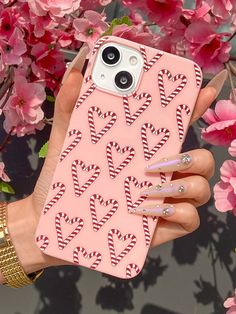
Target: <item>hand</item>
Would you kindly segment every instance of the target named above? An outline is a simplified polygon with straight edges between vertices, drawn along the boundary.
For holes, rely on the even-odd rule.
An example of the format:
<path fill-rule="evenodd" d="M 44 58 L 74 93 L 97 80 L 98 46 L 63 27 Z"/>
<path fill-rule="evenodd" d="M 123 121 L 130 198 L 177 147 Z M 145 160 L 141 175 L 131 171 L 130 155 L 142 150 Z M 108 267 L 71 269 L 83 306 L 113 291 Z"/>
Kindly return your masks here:
<path fill-rule="evenodd" d="M 24 267 L 27 272 L 34 271 L 43 267 L 65 264 L 70 264 L 42 253 L 36 245 L 34 241 L 35 230 L 50 186 L 58 159 L 66 134 L 71 114 L 74 106 L 79 94 L 83 78 L 78 68 L 81 69 L 84 62 L 84 56 L 81 52 L 81 57 L 77 63 L 77 69 L 72 69 L 59 92 L 56 100 L 53 125 L 49 141 L 49 147 L 46 159 L 33 193 L 30 196 L 23 200 L 9 204 L 10 207 L 17 208 L 19 203 L 18 213 L 15 217 L 20 215 L 20 208 L 24 207 L 24 217 L 30 217 L 31 223 L 31 228 L 25 232 L 24 241 L 26 241 L 27 233 L 29 240 L 28 246 L 31 246 L 31 252 L 30 256 L 35 256 L 34 260 L 29 261 L 27 260 L 29 253 L 22 249 L 22 244 L 20 240 L 24 237 L 18 235 L 14 240 L 16 249 Z M 184 205 L 181 207 L 180 205 L 176 206 L 176 212 L 173 216 L 164 217 L 159 222 L 152 245 L 159 245 L 169 240 L 174 239 L 190 232 L 199 226 L 199 218 L 195 207 L 209 199 L 209 193 L 202 199 L 198 199 L 196 203 L 193 203 L 194 196 L 190 190 L 185 196 Z M 189 152 L 193 160 L 190 170 L 192 173 L 199 174 L 199 176 L 189 176 L 188 180 L 190 185 L 196 184 L 197 177 L 202 178 L 200 184 L 204 189 L 209 190 L 208 183 L 204 182 L 204 177 L 210 177 L 213 173 L 214 164 L 212 156 L 208 152 L 201 150 Z M 192 118 L 192 122 L 198 119 L 212 103 L 216 96 L 216 89 L 211 87 L 201 89 Z M 204 172 L 196 166 L 198 158 L 204 158 L 205 167 Z M 8 215 L 12 222 L 11 225 L 12 234 L 14 233 L 13 226 L 17 225 L 16 220 L 12 215 Z M 174 179 L 183 176 L 183 172 L 179 172 L 174 175 Z M 180 200 L 172 199 L 172 204 Z M 25 206 L 22 206 L 24 202 Z"/>

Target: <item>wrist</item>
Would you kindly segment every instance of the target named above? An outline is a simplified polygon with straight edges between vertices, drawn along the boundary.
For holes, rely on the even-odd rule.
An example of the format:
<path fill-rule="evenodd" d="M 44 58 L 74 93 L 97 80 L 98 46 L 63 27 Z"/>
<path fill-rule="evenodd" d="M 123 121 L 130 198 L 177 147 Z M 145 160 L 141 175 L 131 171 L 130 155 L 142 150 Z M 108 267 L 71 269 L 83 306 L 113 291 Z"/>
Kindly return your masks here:
<path fill-rule="evenodd" d="M 12 243 L 14 247 L 20 263 L 26 273 L 28 274 L 37 270 L 47 267 L 45 258 L 43 254 L 37 246 L 34 239 L 35 235 L 36 225 L 37 227 L 36 221 L 32 207 L 31 197 L 27 197 L 27 198 L 7 204 L 7 226 L 10 238 Z M 4 279 L 1 273 L 0 279 L 0 283 L 4 283 Z"/>

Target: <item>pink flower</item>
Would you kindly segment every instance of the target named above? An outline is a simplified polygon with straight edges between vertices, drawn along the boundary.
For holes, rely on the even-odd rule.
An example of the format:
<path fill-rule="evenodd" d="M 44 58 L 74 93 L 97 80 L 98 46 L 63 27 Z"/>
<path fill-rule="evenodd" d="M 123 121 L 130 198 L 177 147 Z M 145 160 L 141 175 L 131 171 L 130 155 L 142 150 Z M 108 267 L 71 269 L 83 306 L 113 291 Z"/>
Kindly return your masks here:
<path fill-rule="evenodd" d="M 44 16 L 48 14 L 49 12 L 50 16 L 62 17 L 67 14 L 69 14 L 79 9 L 80 5 L 80 0 L 56 0 L 58 1 L 52 0 L 28 0 L 29 5 L 31 10 L 37 15 L 40 16 Z"/>
<path fill-rule="evenodd" d="M 75 38 L 80 41 L 85 42 L 91 47 L 93 46 L 94 42 L 96 42 L 101 35 L 108 27 L 107 23 L 104 22 L 105 18 L 105 16 L 94 11 L 89 10 L 84 13 L 84 18 L 79 18 L 74 20 L 73 25 L 75 29 Z"/>
<path fill-rule="evenodd" d="M 207 22 L 203 20 L 196 20 L 191 23 L 187 28 L 185 32 L 185 37 L 188 43 L 189 47 L 188 52 L 188 56 L 200 65 L 207 72 L 216 73 L 223 69 L 223 63 L 229 60 L 229 53 L 231 49 L 231 43 L 223 41 L 224 36 L 229 35 L 228 33 L 217 34 L 214 29 L 212 25 Z"/>
<path fill-rule="evenodd" d="M 229 145 L 236 137 L 236 105 L 229 100 L 221 100 L 216 103 L 215 110 L 209 108 L 202 117 L 209 125 L 208 127 L 202 130 L 202 138 L 206 141 L 214 145 Z"/>
<path fill-rule="evenodd" d="M 210 5 L 212 13 L 219 19 L 222 20 L 228 20 L 233 12 L 236 12 L 236 4 L 234 0 L 207 0 L 207 3 Z"/>
<path fill-rule="evenodd" d="M 161 25 L 161 26 L 173 23 L 176 23 L 180 16 L 182 12 L 183 1 L 181 0 L 146 0 L 146 6 L 148 10 L 148 16 L 159 25 Z"/>
<path fill-rule="evenodd" d="M 24 77 L 20 76 L 15 77 L 14 91 L 13 95 L 9 99 L 8 103 L 6 105 L 3 110 L 5 117 L 3 125 L 5 130 L 9 133 L 13 129 L 11 128 L 16 128 L 13 133 L 17 133 L 17 129 L 21 130 L 22 133 L 22 126 L 26 132 L 31 131 L 37 127 L 42 125 L 39 123 L 43 120 L 44 114 L 41 108 L 42 104 L 46 98 L 46 94 L 44 88 L 38 83 L 28 83 Z M 28 127 L 32 124 L 33 126 Z"/>
<path fill-rule="evenodd" d="M 37 15 L 32 12 L 31 13 L 31 22 L 33 26 L 34 24 L 34 32 L 35 36 L 40 38 L 41 37 L 44 35 L 46 30 L 50 30 L 56 28 L 54 27 L 58 26 L 58 23 L 53 20 L 52 19 L 49 15 L 42 16 L 42 17 Z"/>
<path fill-rule="evenodd" d="M 12 129 L 12 135 L 15 135 L 19 137 L 23 137 L 23 136 L 32 134 L 36 134 L 36 130 L 40 130 L 41 131 L 44 127 L 45 125 L 43 121 L 41 121 L 36 124 L 30 124 L 22 122 L 21 122 L 17 125 L 13 127 L 8 127 L 11 126 L 6 124 L 4 127 L 6 131 L 7 132 L 9 133 Z"/>
<path fill-rule="evenodd" d="M 89 10 L 87 9 L 93 10 L 97 9 L 100 6 L 105 6 L 111 3 L 113 1 L 111 0 L 81 0 L 81 4 L 80 5 L 83 10 Z"/>
<path fill-rule="evenodd" d="M 9 39 L 13 32 L 15 28 L 16 21 L 17 21 L 16 17 L 13 13 L 13 11 L 9 8 L 5 9 L 0 13 L 0 38 Z"/>
<path fill-rule="evenodd" d="M 3 181 L 8 182 L 10 181 L 10 179 L 7 175 L 4 170 L 5 166 L 6 165 L 2 162 L 0 162 L 0 177 Z"/>
<path fill-rule="evenodd" d="M 47 74 L 52 75 L 54 76 L 50 79 L 53 80 L 55 77 L 55 81 L 62 77 L 65 71 L 65 65 L 64 56 L 62 52 L 60 51 L 60 47 L 57 45 L 50 45 L 40 42 L 36 44 L 35 44 L 32 49 L 31 51 L 31 55 L 35 57 L 35 61 L 33 61 L 32 66 L 32 70 L 35 76 L 39 79 L 45 79 Z M 48 82 L 47 80 L 46 82 L 48 87 L 49 87 Z"/>
<path fill-rule="evenodd" d="M 236 314 L 236 289 L 235 291 L 235 295 L 232 297 L 227 299 L 224 303 L 224 307 L 228 309 L 230 309 L 225 313 L 228 314 Z"/>
<path fill-rule="evenodd" d="M 113 28 L 113 32 L 112 35 L 115 36 L 121 37 L 135 42 L 150 46 L 153 45 L 154 39 L 154 37 L 152 33 L 144 32 L 142 30 L 139 26 L 134 26 L 136 25 L 129 26 L 125 24 L 121 24 L 123 25 L 118 25 Z"/>
<path fill-rule="evenodd" d="M 223 164 L 220 170 L 221 176 L 221 181 L 217 183 L 214 187 L 214 193 L 215 203 L 216 209 L 220 211 L 221 212 L 231 211 L 232 210 L 234 215 L 236 216 L 236 162 L 232 160 L 228 160 L 223 163 Z"/>
<path fill-rule="evenodd" d="M 7 42 L 5 41 L 1 41 L 0 39 L 0 54 L 2 49 L 2 51 L 3 57 L 2 55 L 3 61 L 3 62 L 9 65 L 15 65 L 13 64 L 19 65 L 22 61 L 22 60 L 21 56 L 27 51 L 27 47 L 25 43 L 24 42 L 24 35 L 20 29 L 19 28 L 15 28 L 12 34 Z"/>

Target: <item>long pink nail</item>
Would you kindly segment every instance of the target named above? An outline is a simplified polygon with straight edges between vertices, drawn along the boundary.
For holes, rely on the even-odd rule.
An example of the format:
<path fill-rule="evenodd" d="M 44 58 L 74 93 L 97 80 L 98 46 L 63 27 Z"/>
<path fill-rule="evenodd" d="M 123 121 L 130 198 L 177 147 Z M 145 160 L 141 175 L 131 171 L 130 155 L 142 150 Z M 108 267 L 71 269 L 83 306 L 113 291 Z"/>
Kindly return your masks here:
<path fill-rule="evenodd" d="M 151 172 L 168 172 L 182 170 L 186 169 L 190 167 L 192 163 L 192 158 L 189 154 L 185 153 L 183 154 L 179 154 L 168 158 L 164 158 L 158 161 L 157 162 L 147 166 L 145 169 L 146 171 Z"/>
<path fill-rule="evenodd" d="M 159 204 L 150 206 L 137 207 L 132 209 L 128 212 L 140 215 L 160 216 L 170 216 L 174 214 L 175 212 L 175 210 L 174 205 L 170 204 Z"/>
<path fill-rule="evenodd" d="M 149 188 L 141 192 L 140 191 L 140 195 L 151 197 L 164 197 L 168 196 L 173 197 L 178 196 L 186 191 L 186 187 L 182 180 L 175 180 L 180 182 L 176 183 L 166 183 L 162 185 L 160 184 L 157 185 Z"/>

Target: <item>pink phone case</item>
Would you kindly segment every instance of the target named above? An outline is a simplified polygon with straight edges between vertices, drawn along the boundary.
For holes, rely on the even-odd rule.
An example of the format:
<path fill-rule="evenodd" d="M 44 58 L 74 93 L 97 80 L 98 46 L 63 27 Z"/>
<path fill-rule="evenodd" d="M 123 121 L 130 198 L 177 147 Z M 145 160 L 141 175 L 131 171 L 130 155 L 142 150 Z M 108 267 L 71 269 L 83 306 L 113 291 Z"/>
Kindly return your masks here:
<path fill-rule="evenodd" d="M 157 201 L 139 195 L 140 191 L 155 184 L 171 180 L 171 174 L 152 175 L 145 172 L 144 167 L 159 159 L 170 156 L 180 152 L 202 81 L 202 73 L 198 65 L 190 60 L 113 36 L 108 36 L 100 39 L 96 44 L 90 58 L 80 96 L 73 111 L 67 134 L 36 232 L 36 243 L 44 253 L 75 264 L 80 265 L 121 278 L 132 278 L 140 272 L 143 266 L 157 222 L 156 218 L 128 213 L 128 209 L 139 205 L 152 204 Z M 106 42 L 114 42 L 140 50 L 144 60 L 143 72 L 137 90 L 129 97 L 112 94 L 98 89 L 92 80 L 91 73 L 98 49 Z"/>

